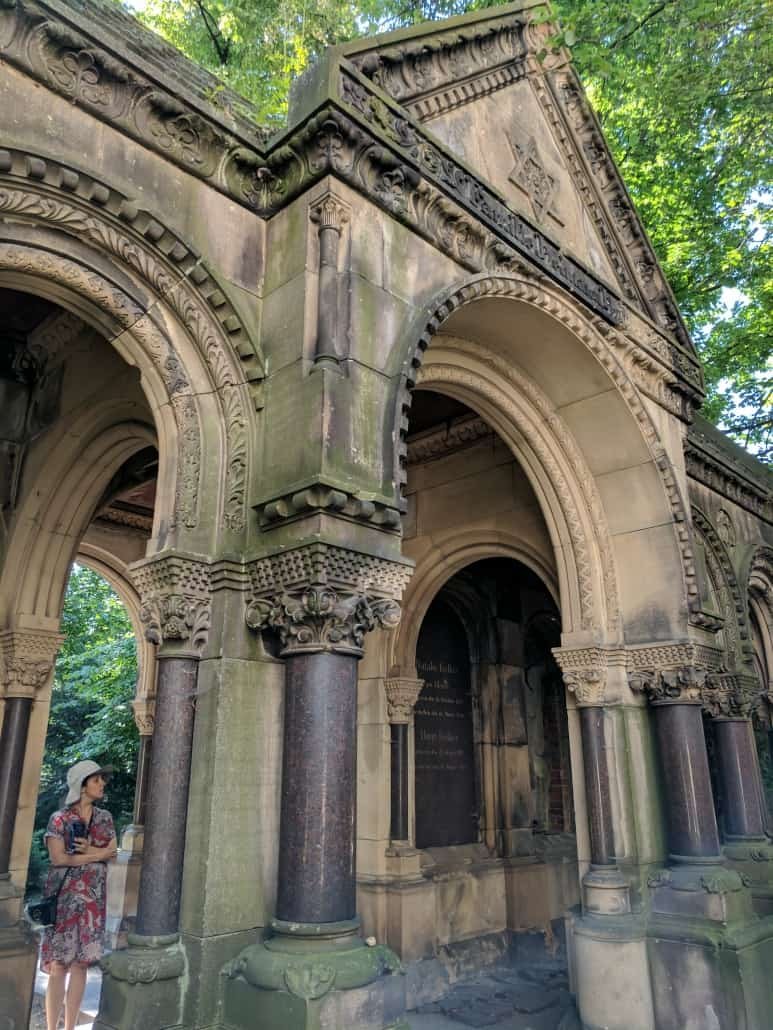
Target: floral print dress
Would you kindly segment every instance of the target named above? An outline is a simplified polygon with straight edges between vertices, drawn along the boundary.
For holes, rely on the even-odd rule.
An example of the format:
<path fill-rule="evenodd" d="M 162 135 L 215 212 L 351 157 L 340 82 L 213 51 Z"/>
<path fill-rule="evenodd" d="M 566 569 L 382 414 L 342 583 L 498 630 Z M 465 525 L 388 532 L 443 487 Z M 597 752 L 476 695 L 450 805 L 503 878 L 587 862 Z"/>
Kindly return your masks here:
<path fill-rule="evenodd" d="M 63 885 L 58 897 L 56 924 L 45 929 L 41 949 L 41 969 L 48 974 L 51 962 L 59 962 L 68 967 L 74 962 L 90 965 L 96 963 L 102 957 L 106 912 L 106 889 L 107 867 L 106 862 L 94 862 L 78 867 L 51 866 L 45 888 L 45 896 L 53 895 L 63 880 Z M 105 847 L 116 837 L 112 818 L 106 810 L 95 807 L 88 833 L 89 842 L 96 847 Z M 74 805 L 56 812 L 51 816 L 44 838 L 59 837 L 67 845 L 66 824 L 81 819 Z"/>

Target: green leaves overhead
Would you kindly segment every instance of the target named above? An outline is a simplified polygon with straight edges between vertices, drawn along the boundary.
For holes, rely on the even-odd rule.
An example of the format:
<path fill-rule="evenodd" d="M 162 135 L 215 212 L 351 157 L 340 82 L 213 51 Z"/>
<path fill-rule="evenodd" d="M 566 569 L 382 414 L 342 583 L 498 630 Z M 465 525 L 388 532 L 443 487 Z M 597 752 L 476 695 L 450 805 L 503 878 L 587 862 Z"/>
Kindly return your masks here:
<path fill-rule="evenodd" d="M 709 396 L 704 412 L 765 459 L 773 459 L 773 325 L 771 273 L 771 168 L 770 125 L 772 89 L 773 19 L 769 5 L 755 0 L 557 0 L 553 7 L 561 22 L 553 44 L 569 46 L 619 166 L 705 362 Z M 493 5 L 475 0 L 412 0 L 149 0 L 140 17 L 182 50 L 256 103 L 265 121 L 279 122 L 284 116 L 290 82 L 326 44 Z M 555 14 L 546 7 L 537 17 L 551 20 Z"/>

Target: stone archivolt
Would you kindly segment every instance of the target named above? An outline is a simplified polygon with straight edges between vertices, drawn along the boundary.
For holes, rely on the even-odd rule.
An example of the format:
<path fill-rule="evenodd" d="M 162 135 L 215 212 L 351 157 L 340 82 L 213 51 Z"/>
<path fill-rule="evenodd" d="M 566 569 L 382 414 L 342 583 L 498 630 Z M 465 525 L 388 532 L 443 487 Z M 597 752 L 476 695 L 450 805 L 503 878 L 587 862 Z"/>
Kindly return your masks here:
<path fill-rule="evenodd" d="M 460 385 L 488 399 L 502 412 L 533 449 L 559 498 L 572 544 L 579 586 L 582 629 L 598 629 L 602 627 L 614 634 L 620 627 L 620 616 L 615 568 L 603 509 L 591 475 L 576 443 L 548 400 L 530 379 L 512 364 L 493 355 L 477 344 L 442 336 L 437 339 L 442 351 L 434 351 L 433 358 L 417 375 L 417 382 L 427 385 L 434 381 Z M 510 382 L 515 388 L 516 401 L 498 386 L 493 387 L 487 375 L 481 373 L 486 366 L 495 372 L 498 382 Z M 595 549 L 598 553 L 604 586 L 602 593 L 595 586 Z M 459 359 L 468 367 L 458 367 Z M 578 486 L 581 500 L 576 496 Z"/>
<path fill-rule="evenodd" d="M 6 630 L 0 634 L 0 697 L 19 697 L 35 699 L 49 682 L 58 650 L 64 638 L 60 634 L 33 630 Z"/>
<path fill-rule="evenodd" d="M 222 520 L 229 529 L 242 530 L 246 524 L 246 482 L 249 412 L 243 384 L 250 383 L 253 407 L 261 404 L 258 391 L 263 375 L 262 361 L 242 323 L 200 257 L 147 212 L 139 210 L 133 202 L 85 174 L 43 159 L 8 150 L 0 150 L 0 214 L 57 228 L 78 239 L 88 241 L 111 259 L 125 265 L 172 309 L 208 367 L 221 402 L 228 441 L 227 490 Z M 195 406 L 180 357 L 164 332 L 151 326 L 146 311 L 111 283 L 97 286 L 95 278 L 64 258 L 53 260 L 30 249 L 2 247 L 0 258 L 7 266 L 41 272 L 55 281 L 63 281 L 95 300 L 145 345 L 170 396 L 178 425 L 181 475 L 178 479 L 176 511 L 182 524 L 196 525 L 200 448 Z"/>
<path fill-rule="evenodd" d="M 254 630 L 270 629 L 278 632 L 283 654 L 329 651 L 360 656 L 365 634 L 378 626 L 387 629 L 396 628 L 400 618 L 399 600 L 412 570 L 410 565 L 319 543 L 258 560 L 249 566 L 252 594 L 245 615 L 247 625 Z"/>
<path fill-rule="evenodd" d="M 164 656 L 174 655 L 199 657 L 207 644 L 211 618 L 211 566 L 204 561 L 187 556 L 163 553 L 130 566 L 130 575 L 141 601 L 140 620 L 145 629 L 145 636 L 150 642 L 162 647 Z"/>
<path fill-rule="evenodd" d="M 396 450 L 396 480 L 403 489 L 406 481 L 407 452 L 406 431 L 408 427 L 413 388 L 419 380 L 425 353 L 434 336 L 441 331 L 443 324 L 456 309 L 486 297 L 510 297 L 533 305 L 543 310 L 577 336 L 601 364 L 618 389 L 637 422 L 659 472 L 672 513 L 681 556 L 686 600 L 691 613 L 698 609 L 700 601 L 686 505 L 672 465 L 655 426 L 632 381 L 625 363 L 625 354 L 616 353 L 614 336 L 608 343 L 608 327 L 599 321 L 591 324 L 554 289 L 532 279 L 514 275 L 482 275 L 450 290 L 436 301 L 430 317 L 425 320 L 412 351 L 406 359 L 403 385 L 398 395 L 400 445 Z"/>

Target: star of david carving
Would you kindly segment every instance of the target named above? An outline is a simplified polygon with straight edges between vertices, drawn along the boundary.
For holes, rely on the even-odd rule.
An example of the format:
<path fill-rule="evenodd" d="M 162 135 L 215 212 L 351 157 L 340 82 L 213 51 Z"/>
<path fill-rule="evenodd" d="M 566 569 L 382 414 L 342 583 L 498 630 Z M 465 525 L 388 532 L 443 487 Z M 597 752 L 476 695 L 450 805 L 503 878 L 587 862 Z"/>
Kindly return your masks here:
<path fill-rule="evenodd" d="M 507 137 L 515 160 L 515 164 L 508 178 L 516 186 L 528 195 L 534 214 L 538 221 L 542 220 L 551 207 L 558 183 L 556 178 L 548 172 L 534 137 L 517 130 Z"/>

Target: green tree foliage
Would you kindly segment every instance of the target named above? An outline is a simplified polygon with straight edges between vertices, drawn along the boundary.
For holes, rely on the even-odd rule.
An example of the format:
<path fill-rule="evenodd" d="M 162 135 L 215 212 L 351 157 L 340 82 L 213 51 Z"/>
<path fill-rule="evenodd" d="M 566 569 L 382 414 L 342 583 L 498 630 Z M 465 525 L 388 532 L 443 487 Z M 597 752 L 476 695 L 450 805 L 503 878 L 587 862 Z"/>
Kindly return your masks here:
<path fill-rule="evenodd" d="M 704 412 L 764 459 L 773 460 L 773 288 L 770 270 L 771 232 L 770 133 L 773 39 L 771 8 L 760 0 L 555 0 L 554 7 L 563 27 L 554 42 L 569 46 L 619 165 L 704 360 L 709 397 Z M 290 80 L 328 43 L 431 19 L 443 18 L 491 4 L 481 0 L 148 0 L 140 16 L 179 48 L 255 102 L 267 123 L 283 119 Z"/>
<path fill-rule="evenodd" d="M 65 637 L 57 659 L 39 795 L 37 806 L 29 882 L 36 885 L 47 862 L 47 854 L 42 837 L 51 813 L 60 806 L 66 791 L 66 771 L 74 763 L 86 758 L 114 766 L 115 772 L 107 788 L 105 805 L 113 816 L 118 832 L 131 821 L 133 803 L 138 737 L 131 706 L 135 694 L 137 675 L 136 641 L 125 608 L 108 583 L 90 568 L 74 565 L 66 592 L 62 620 L 62 631 Z"/>

